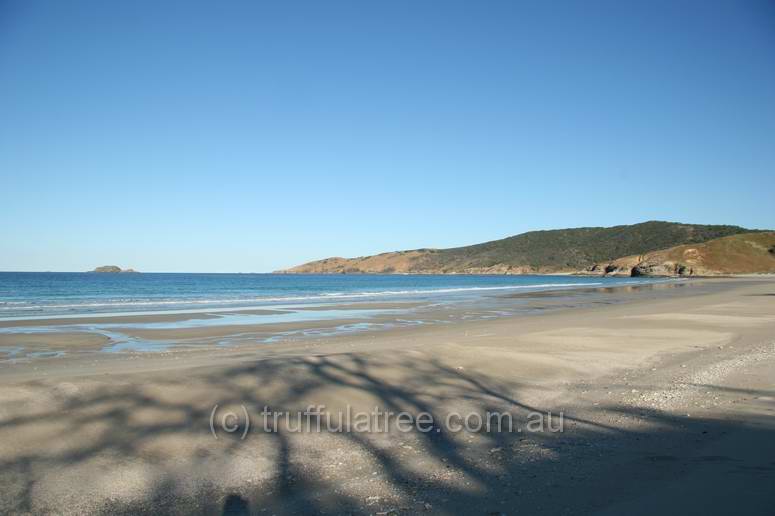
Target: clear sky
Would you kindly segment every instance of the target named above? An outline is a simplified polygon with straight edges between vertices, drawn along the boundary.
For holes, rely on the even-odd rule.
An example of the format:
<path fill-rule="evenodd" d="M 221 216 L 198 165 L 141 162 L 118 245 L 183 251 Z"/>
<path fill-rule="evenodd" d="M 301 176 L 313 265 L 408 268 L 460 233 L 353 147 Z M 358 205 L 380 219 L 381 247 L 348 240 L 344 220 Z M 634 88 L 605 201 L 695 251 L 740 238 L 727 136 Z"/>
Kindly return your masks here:
<path fill-rule="evenodd" d="M 472 244 L 535 229 L 626 224 L 652 219 L 775 228 L 775 4 L 771 1 L 457 1 L 311 2 L 0 1 L 0 270 L 84 270 L 108 263 L 148 271 L 262 272 L 332 255 L 354 256 L 399 249 Z"/>

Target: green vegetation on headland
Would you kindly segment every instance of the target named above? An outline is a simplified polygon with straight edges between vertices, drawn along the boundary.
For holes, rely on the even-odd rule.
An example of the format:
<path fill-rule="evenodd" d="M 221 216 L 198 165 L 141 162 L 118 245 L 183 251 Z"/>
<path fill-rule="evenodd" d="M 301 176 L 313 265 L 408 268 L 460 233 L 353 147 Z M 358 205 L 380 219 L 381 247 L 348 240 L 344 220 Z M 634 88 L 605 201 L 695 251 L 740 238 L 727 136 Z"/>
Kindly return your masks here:
<path fill-rule="evenodd" d="M 775 244 L 775 234 L 726 225 L 699 225 L 654 221 L 631 225 L 535 231 L 485 243 L 449 249 L 423 249 L 394 252 L 356 258 L 330 258 L 305 264 L 280 272 L 297 273 L 341 273 L 534 274 L 563 273 L 636 275 L 685 275 L 775 272 L 775 254 L 769 251 Z M 706 243 L 734 236 L 727 244 L 701 245 Z M 685 246 L 681 255 L 663 252 L 678 246 Z M 735 254 L 727 259 L 723 255 L 730 252 L 731 246 L 736 248 Z"/>

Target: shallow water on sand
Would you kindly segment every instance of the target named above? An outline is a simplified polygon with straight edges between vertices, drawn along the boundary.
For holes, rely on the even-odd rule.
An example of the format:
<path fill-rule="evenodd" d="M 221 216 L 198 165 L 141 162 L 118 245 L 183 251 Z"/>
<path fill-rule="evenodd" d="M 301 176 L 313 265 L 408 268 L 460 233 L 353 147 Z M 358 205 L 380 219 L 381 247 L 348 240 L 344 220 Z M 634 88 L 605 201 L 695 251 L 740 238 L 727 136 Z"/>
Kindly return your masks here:
<path fill-rule="evenodd" d="M 659 279 L 601 278 L 557 276 L 348 276 L 235 275 L 126 275 L 66 274 L 0 273 L 0 344 L 0 363 L 59 357 L 81 352 L 154 352 L 193 348 L 256 345 L 306 338 L 320 338 L 430 324 L 446 324 L 458 321 L 484 320 L 589 304 L 613 302 L 604 293 L 684 285 L 684 281 Z M 83 345 L 87 337 L 100 344 Z M 236 280 L 245 280 L 237 290 Z M 277 294 L 282 287 L 286 295 Z M 310 295 L 298 296 L 302 290 Z"/>

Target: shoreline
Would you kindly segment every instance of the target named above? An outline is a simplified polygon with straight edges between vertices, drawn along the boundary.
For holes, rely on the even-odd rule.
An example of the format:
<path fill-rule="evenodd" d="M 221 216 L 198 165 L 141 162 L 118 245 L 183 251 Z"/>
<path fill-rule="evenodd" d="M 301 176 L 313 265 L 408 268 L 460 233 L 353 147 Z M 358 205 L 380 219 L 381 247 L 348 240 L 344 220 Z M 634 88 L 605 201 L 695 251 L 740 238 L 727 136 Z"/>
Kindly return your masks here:
<path fill-rule="evenodd" d="M 71 324 L 85 324 L 109 321 L 124 322 L 155 322 L 184 320 L 191 318 L 212 318 L 214 314 L 263 313 L 281 313 L 289 311 L 310 311 L 343 308 L 384 308 L 420 306 L 425 303 L 402 299 L 401 296 L 430 296 L 442 294 L 447 290 L 480 292 L 518 290 L 514 297 L 529 297 L 538 296 L 544 293 L 571 294 L 577 292 L 589 292 L 605 289 L 621 290 L 645 288 L 662 285 L 674 285 L 681 281 L 728 279 L 734 278 L 701 277 L 694 278 L 665 278 L 665 281 L 656 281 L 652 283 L 615 285 L 610 286 L 596 285 L 561 285 L 555 288 L 550 285 L 544 286 L 520 286 L 476 287 L 456 289 L 431 289 L 420 291 L 395 294 L 399 299 L 392 301 L 378 301 L 370 299 L 359 301 L 351 300 L 369 296 L 358 293 L 340 296 L 337 298 L 325 297 L 320 300 L 325 302 L 315 302 L 317 298 L 309 299 L 310 303 L 283 303 L 272 305 L 256 305 L 246 304 L 241 306 L 225 307 L 221 306 L 184 309 L 161 309 L 145 311 L 107 312 L 0 317 L 0 328 L 20 326 Z M 377 293 L 372 297 L 379 297 L 385 294 Z"/>
<path fill-rule="evenodd" d="M 375 332 L 407 331 L 413 327 L 424 327 L 442 324 L 464 324 L 473 320 L 532 316 L 546 311 L 575 309 L 598 303 L 629 303 L 634 293 L 644 294 L 691 285 L 702 287 L 704 283 L 681 281 L 631 285 L 567 287 L 519 292 L 497 293 L 466 303 L 437 304 L 429 301 L 419 302 L 403 301 L 385 302 L 373 301 L 300 305 L 285 305 L 272 308 L 241 308 L 188 311 L 181 313 L 156 312 L 145 315 L 84 315 L 69 317 L 22 319 L 0 321 L 0 371 L 4 362 L 12 365 L 24 360 L 61 359 L 76 349 L 79 353 L 138 353 L 182 351 L 204 351 L 214 346 L 248 348 L 269 343 L 312 339 L 323 336 L 334 337 L 353 333 L 365 338 Z M 92 345 L 71 346 L 79 334 Z"/>
<path fill-rule="evenodd" d="M 19 310 L 18 314 L 0 317 L 0 328 L 26 325 L 29 321 L 41 325 L 90 323 L 111 320 L 131 322 L 174 320 L 184 320 L 188 316 L 199 315 L 206 318 L 212 314 L 249 313 L 313 309 L 326 309 L 327 305 L 381 303 L 409 304 L 413 302 L 409 298 L 417 296 L 433 296 L 452 292 L 512 290 L 526 289 L 525 297 L 532 292 L 550 291 L 567 292 L 597 287 L 562 285 L 555 287 L 549 284 L 539 286 L 517 285 L 437 288 L 400 292 L 356 292 L 333 295 L 324 294 L 305 297 L 273 298 L 226 302 L 217 300 L 195 302 L 204 305 L 187 308 L 156 308 L 148 310 L 84 311 L 76 313 L 29 313 L 41 310 L 34 306 Z M 652 280 L 654 284 L 681 281 L 770 278 L 774 274 L 741 274 L 737 275 L 698 276 L 639 276 L 639 280 Z M 624 280 L 630 276 L 557 273 L 537 274 L 419 274 L 423 276 L 452 276 L 489 277 L 522 276 L 555 277 L 570 276 L 575 278 L 613 280 Z M 370 275 L 387 277 L 391 276 L 400 277 L 408 274 L 368 273 L 348 274 L 354 276 Z M 291 273 L 295 275 L 324 276 L 342 276 L 334 273 Z M 389 295 L 397 300 L 378 301 L 377 299 Z M 238 273 L 243 274 L 274 275 L 279 273 Z M 180 304 L 187 304 L 191 301 L 180 300 Z M 162 304 L 176 304 L 173 300 Z M 154 304 L 144 300 L 142 304 Z M 619 284 L 609 288 L 619 288 Z M 175 273 L 157 273 L 162 274 L 179 274 Z M 211 273 L 200 273 L 207 276 Z M 53 305 L 47 308 L 57 308 Z"/>
<path fill-rule="evenodd" d="M 76 318 L 84 316 L 107 317 L 126 315 L 182 314 L 206 312 L 229 312 L 239 310 L 283 308 L 314 304 L 371 302 L 388 298 L 388 302 L 462 293 L 471 293 L 504 290 L 534 290 L 552 288 L 567 288 L 592 284 L 577 282 L 555 283 L 551 282 L 541 284 L 487 283 L 481 284 L 451 283 L 443 285 L 426 284 L 422 285 L 395 283 L 388 290 L 374 285 L 371 289 L 355 290 L 338 290 L 331 284 L 327 290 L 318 285 L 318 290 L 309 293 L 281 291 L 257 297 L 250 290 L 251 296 L 221 299 L 217 297 L 165 299 L 141 298 L 130 301 L 122 301 L 110 298 L 100 299 L 83 298 L 89 301 L 72 304 L 61 304 L 51 300 L 45 305 L 32 304 L 27 300 L 4 303 L 1 321 L 22 320 L 40 320 L 54 318 Z M 472 275 L 455 275 L 459 278 L 497 278 L 500 276 Z M 621 282 L 625 279 L 611 277 L 600 281 Z M 643 278 L 635 281 L 647 282 L 671 281 Z M 153 288 L 164 289 L 166 284 L 157 282 Z M 547 275 L 538 277 L 563 278 L 568 276 Z M 382 277 L 401 278 L 405 275 L 383 275 Z M 259 291 L 267 285 L 254 285 Z M 583 282 L 591 279 L 578 277 Z M 131 295 L 120 292 L 115 295 Z M 47 308 L 50 313 L 43 313 Z M 326 277 L 331 275 L 316 275 Z"/>

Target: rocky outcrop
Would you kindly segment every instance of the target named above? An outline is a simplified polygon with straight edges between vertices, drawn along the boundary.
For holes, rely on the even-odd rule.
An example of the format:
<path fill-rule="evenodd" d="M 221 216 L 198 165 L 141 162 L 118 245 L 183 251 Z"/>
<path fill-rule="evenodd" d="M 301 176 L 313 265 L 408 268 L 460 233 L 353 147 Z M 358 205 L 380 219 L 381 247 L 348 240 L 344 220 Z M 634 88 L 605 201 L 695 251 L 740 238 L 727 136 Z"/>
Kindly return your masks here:
<path fill-rule="evenodd" d="M 104 266 L 97 267 L 91 272 L 100 273 L 135 273 L 138 272 L 131 268 L 127 269 L 121 269 L 120 267 L 113 265 L 106 265 Z"/>
<path fill-rule="evenodd" d="M 604 263 L 595 264 L 584 270 L 581 274 L 625 276 L 707 276 L 733 274 L 775 273 L 775 255 L 772 251 L 775 240 L 775 232 L 761 232 L 730 236 L 695 245 L 682 245 L 637 256 L 630 256 Z"/>
<path fill-rule="evenodd" d="M 694 270 L 683 264 L 670 262 L 658 263 L 659 262 L 653 263 L 643 262 L 630 269 L 630 276 L 634 277 L 641 276 L 690 276 L 694 274 Z"/>

